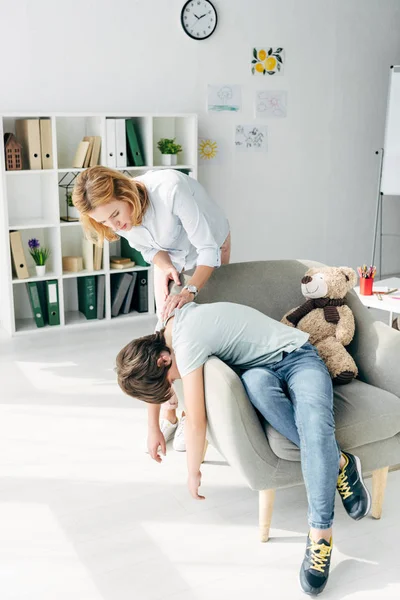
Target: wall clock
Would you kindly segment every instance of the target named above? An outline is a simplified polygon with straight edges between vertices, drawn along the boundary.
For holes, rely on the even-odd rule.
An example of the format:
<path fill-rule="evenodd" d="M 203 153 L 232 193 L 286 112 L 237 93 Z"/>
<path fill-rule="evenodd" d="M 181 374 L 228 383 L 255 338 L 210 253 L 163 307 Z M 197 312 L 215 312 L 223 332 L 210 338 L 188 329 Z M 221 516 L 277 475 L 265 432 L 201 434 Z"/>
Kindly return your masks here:
<path fill-rule="evenodd" d="M 181 24 L 186 34 L 193 39 L 200 40 L 208 39 L 214 32 L 217 25 L 217 13 L 215 8 L 209 0 L 189 0 L 184 5 L 181 12 Z"/>

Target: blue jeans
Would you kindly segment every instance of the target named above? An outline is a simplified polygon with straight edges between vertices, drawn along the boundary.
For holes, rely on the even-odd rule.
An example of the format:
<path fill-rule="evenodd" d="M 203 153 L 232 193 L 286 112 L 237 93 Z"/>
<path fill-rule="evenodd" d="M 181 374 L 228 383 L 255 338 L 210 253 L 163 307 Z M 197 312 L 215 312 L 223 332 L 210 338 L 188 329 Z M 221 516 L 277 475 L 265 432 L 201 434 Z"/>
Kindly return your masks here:
<path fill-rule="evenodd" d="M 309 526 L 318 529 L 329 529 L 333 522 L 335 493 L 339 471 L 340 450 L 335 438 L 332 381 L 327 369 L 314 346 L 307 342 L 297 350 L 284 355 L 282 360 L 267 366 L 249 369 L 242 374 L 241 379 L 251 402 L 267 421 L 279 432 L 300 448 L 302 470 L 309 504 L 308 515 Z"/>

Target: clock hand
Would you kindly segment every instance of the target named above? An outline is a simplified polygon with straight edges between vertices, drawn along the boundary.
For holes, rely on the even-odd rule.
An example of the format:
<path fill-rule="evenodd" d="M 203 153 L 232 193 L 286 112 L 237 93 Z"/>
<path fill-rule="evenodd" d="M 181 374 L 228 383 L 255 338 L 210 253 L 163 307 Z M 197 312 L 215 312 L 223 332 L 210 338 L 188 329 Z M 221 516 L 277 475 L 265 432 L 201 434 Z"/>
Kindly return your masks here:
<path fill-rule="evenodd" d="M 206 13 L 204 14 L 200 17 L 197 17 L 199 20 L 205 16 L 206 16 Z"/>
<path fill-rule="evenodd" d="M 195 13 L 194 16 L 198 19 L 202 18 L 200 17 L 198 17 Z"/>

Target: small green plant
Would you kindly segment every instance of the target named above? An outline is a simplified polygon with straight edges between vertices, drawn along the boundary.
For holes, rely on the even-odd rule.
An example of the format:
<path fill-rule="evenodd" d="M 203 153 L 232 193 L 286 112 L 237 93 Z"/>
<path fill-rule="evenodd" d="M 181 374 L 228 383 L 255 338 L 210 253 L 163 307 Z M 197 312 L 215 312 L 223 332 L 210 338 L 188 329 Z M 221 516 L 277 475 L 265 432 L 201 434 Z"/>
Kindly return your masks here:
<path fill-rule="evenodd" d="M 67 192 L 66 196 L 68 205 L 70 207 L 74 207 L 74 205 L 72 199 L 72 192 Z"/>
<path fill-rule="evenodd" d="M 182 152 L 182 146 L 178 144 L 175 143 L 175 138 L 173 139 L 161 138 L 157 144 L 158 148 L 162 154 L 177 154 L 181 152 Z"/>
<path fill-rule="evenodd" d="M 28 241 L 29 251 L 34 261 L 37 266 L 41 266 L 45 265 L 50 255 L 50 249 L 40 247 L 40 241 L 35 238 L 33 238 Z"/>

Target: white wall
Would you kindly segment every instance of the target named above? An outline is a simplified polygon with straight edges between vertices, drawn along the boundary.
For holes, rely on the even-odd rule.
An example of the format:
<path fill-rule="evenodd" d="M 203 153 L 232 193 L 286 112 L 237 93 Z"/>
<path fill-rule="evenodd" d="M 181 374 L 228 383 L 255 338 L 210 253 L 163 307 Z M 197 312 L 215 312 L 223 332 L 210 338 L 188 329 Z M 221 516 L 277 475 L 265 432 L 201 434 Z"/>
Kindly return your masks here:
<path fill-rule="evenodd" d="M 370 260 L 377 174 L 375 150 L 383 144 L 389 66 L 400 62 L 400 3 L 393 0 L 214 0 L 220 18 L 216 33 L 204 43 L 189 39 L 180 28 L 180 11 L 185 0 L 70 0 L 62 4 L 60 0 L 0 0 L 2 34 L 0 38 L 1 66 L 0 111 L 191 111 L 199 113 L 200 134 L 217 137 L 224 147 L 224 163 L 219 167 L 201 167 L 199 178 L 228 213 L 233 233 L 233 260 L 302 257 L 355 266 Z M 289 118 L 269 122 L 269 151 L 267 155 L 237 155 L 233 147 L 234 124 L 253 122 L 253 92 L 259 88 L 288 89 Z M 205 111 L 207 83 L 235 83 L 243 85 L 243 110 L 241 114 L 209 114 Z M 287 60 L 284 77 L 252 77 L 249 67 L 252 46 L 268 44 L 285 47 Z M 400 271 L 400 238 L 391 240 L 391 270 Z M 400 203 L 390 202 L 387 219 L 391 228 L 400 212 Z"/>

